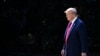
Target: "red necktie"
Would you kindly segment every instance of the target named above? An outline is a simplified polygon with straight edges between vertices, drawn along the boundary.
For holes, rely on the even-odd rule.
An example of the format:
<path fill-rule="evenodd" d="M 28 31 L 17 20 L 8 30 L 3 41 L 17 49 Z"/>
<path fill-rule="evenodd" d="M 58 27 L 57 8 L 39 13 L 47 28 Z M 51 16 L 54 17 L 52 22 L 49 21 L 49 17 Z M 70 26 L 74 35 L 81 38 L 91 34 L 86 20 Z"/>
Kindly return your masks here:
<path fill-rule="evenodd" d="M 68 39 L 71 28 L 71 26 L 72 22 L 69 22 L 67 27 L 66 36 L 65 42 L 67 43 L 67 39 Z"/>

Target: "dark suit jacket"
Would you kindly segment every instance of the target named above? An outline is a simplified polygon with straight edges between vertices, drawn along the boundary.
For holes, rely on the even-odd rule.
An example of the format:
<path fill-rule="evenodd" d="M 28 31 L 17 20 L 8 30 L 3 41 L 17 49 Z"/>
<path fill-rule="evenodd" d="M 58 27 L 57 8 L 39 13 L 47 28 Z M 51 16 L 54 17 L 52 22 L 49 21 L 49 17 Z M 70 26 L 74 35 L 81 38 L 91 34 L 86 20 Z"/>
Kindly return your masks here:
<path fill-rule="evenodd" d="M 88 49 L 87 49 L 87 35 L 86 35 L 86 27 L 84 23 L 82 20 L 80 20 L 79 18 L 76 19 L 73 25 L 69 35 L 67 44 L 64 43 L 63 48 L 66 51 L 67 55 L 64 56 L 81 56 L 81 54 L 82 52 L 86 52 L 87 53 Z M 65 39 L 65 36 L 64 36 L 64 39 Z M 65 35 L 66 35 L 66 34 Z"/>

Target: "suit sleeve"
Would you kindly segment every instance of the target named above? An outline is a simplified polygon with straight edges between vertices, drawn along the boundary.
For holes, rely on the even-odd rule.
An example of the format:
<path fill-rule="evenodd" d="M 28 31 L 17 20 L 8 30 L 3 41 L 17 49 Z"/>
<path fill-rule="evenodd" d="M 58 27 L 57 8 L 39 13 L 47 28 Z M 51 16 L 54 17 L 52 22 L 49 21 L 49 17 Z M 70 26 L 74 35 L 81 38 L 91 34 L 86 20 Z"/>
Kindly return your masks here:
<path fill-rule="evenodd" d="M 87 38 L 86 27 L 84 23 L 81 23 L 79 26 L 79 27 L 78 31 L 81 44 L 81 48 L 82 52 L 88 53 L 87 52 L 87 47 L 88 49 L 87 44 Z"/>

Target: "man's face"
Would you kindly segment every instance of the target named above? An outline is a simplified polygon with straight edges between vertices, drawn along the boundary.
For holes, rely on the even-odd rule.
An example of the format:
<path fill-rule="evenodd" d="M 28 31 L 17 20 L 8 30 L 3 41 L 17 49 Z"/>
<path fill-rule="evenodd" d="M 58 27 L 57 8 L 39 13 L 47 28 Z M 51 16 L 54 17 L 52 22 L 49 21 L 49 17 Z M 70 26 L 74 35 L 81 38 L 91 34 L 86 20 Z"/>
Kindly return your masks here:
<path fill-rule="evenodd" d="M 67 20 L 70 21 L 74 18 L 74 16 L 72 12 L 73 11 L 68 11 L 66 14 Z"/>

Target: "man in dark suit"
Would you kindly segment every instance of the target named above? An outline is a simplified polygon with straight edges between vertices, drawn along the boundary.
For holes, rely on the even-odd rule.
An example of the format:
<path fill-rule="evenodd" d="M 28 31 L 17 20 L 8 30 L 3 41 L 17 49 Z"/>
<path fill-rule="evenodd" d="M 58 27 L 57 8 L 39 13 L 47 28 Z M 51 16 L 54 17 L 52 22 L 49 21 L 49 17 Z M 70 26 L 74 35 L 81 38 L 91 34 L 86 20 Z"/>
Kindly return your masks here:
<path fill-rule="evenodd" d="M 64 56 L 87 56 L 87 50 L 88 52 L 87 47 L 87 38 L 86 31 L 86 27 L 83 21 L 79 18 L 78 19 L 77 10 L 74 8 L 69 8 L 64 12 L 66 15 L 67 19 L 69 22 L 65 32 L 64 39 L 65 40 L 64 43 L 63 47 L 61 51 L 61 55 Z"/>

